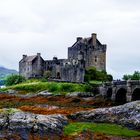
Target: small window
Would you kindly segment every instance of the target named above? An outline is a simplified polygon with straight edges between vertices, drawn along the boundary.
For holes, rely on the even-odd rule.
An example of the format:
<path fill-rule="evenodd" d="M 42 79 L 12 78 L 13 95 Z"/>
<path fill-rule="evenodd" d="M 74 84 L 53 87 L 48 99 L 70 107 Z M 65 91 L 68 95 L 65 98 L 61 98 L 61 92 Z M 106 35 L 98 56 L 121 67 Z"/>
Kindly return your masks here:
<path fill-rule="evenodd" d="M 97 56 L 95 56 L 95 62 L 97 62 Z"/>

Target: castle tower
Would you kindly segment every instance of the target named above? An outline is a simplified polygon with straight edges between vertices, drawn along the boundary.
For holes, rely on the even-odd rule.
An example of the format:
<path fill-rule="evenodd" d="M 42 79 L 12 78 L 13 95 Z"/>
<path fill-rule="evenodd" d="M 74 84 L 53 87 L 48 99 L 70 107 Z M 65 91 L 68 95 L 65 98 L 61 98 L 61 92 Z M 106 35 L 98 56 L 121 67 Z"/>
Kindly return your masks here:
<path fill-rule="evenodd" d="M 85 62 L 85 66 L 86 68 L 92 66 L 97 68 L 95 69 L 102 71 L 102 70 L 106 71 L 106 45 L 99 43 L 101 42 L 97 39 L 97 35 L 96 33 L 92 33 L 91 35 L 92 36 L 87 38 L 77 37 L 77 39 L 73 46 L 68 48 L 68 59 L 78 59 L 79 55 L 79 52 L 82 52 L 83 54 L 83 58 Z"/>

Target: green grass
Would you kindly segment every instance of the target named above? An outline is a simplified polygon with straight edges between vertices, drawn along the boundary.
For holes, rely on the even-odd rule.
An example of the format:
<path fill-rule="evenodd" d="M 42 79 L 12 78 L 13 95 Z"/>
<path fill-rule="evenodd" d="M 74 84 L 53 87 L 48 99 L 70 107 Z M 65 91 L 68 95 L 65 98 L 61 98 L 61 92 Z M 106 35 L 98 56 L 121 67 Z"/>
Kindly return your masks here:
<path fill-rule="evenodd" d="M 50 92 L 55 93 L 60 93 L 65 94 L 69 92 L 79 91 L 81 92 L 85 92 L 90 91 L 90 86 L 85 84 L 81 84 L 69 83 L 65 83 L 51 82 L 47 82 L 33 81 L 31 82 L 27 81 L 27 82 L 20 84 L 15 85 L 7 87 L 1 90 L 3 90 L 12 89 L 20 91 L 30 92 L 35 93 L 40 91 L 47 90 Z"/>
<path fill-rule="evenodd" d="M 76 123 L 71 123 L 64 127 L 64 134 L 69 135 L 73 135 L 81 132 L 85 129 L 88 129 L 88 131 L 101 133 L 120 136 L 130 137 L 139 136 L 140 134 L 140 132 L 133 130 L 129 130 L 129 129 L 115 124 L 99 123 L 82 122 L 74 122 Z"/>
<path fill-rule="evenodd" d="M 88 82 L 91 84 L 98 84 L 96 85 L 101 84 L 102 84 L 102 81 L 93 80 Z"/>
<path fill-rule="evenodd" d="M 13 108 L 7 108 L 9 109 L 5 109 L 2 111 L 6 114 L 13 114 L 17 112 L 20 112 L 20 110 Z"/>

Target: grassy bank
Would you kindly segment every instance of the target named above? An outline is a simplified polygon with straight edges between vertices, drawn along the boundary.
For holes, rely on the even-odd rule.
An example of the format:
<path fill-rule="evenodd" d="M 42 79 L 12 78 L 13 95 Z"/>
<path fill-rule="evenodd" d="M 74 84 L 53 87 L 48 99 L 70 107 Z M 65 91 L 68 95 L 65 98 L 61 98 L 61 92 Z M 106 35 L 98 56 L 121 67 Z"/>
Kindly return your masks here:
<path fill-rule="evenodd" d="M 86 92 L 90 91 L 90 86 L 85 84 L 68 83 L 64 83 L 52 82 L 48 82 L 34 81 L 30 82 L 28 81 L 25 83 L 20 84 L 7 87 L 4 89 L 2 90 L 12 89 L 20 91 L 30 92 L 34 92 L 33 93 L 45 90 L 48 90 L 49 92 L 56 93 L 61 93 L 65 94 L 65 93 L 78 91 L 82 92 Z"/>
<path fill-rule="evenodd" d="M 64 134 L 69 135 L 77 135 L 75 134 L 83 132 L 86 129 L 91 132 L 95 132 L 102 133 L 106 134 L 119 136 L 132 137 L 139 136 L 140 134 L 140 132 L 132 130 L 127 129 L 129 128 L 122 127 L 118 125 L 114 124 L 100 123 L 96 123 L 80 122 L 74 122 L 76 123 L 71 123 L 68 125 L 64 127 Z"/>

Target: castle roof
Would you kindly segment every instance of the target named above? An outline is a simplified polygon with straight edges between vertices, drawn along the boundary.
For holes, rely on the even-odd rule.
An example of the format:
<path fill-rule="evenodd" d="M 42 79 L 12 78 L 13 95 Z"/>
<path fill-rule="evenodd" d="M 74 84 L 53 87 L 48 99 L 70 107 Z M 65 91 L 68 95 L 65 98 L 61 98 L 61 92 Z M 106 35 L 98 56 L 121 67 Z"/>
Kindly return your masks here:
<path fill-rule="evenodd" d="M 38 56 L 36 55 L 29 56 L 25 55 L 25 58 L 22 58 L 19 63 L 24 62 L 22 61 L 31 62 Z"/>
<path fill-rule="evenodd" d="M 92 37 L 87 37 L 89 38 L 82 38 L 74 43 L 72 46 L 73 47 L 77 46 L 77 44 L 82 43 L 84 43 L 91 44 L 92 40 Z M 102 45 L 98 39 L 96 39 L 96 43 L 100 45 Z"/>
<path fill-rule="evenodd" d="M 30 62 L 32 62 L 37 56 L 38 55 L 35 55 L 31 56 L 27 56 L 25 59 L 25 61 Z"/>

